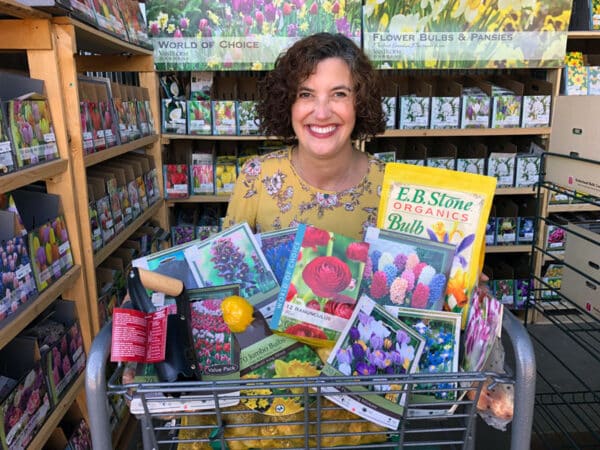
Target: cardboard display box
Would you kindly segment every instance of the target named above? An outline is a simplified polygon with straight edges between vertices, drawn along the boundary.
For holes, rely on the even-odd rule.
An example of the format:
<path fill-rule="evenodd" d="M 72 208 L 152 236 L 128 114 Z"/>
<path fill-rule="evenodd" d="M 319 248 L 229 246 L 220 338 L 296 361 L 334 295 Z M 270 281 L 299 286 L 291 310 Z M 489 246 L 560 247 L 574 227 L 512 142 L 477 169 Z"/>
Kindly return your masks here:
<path fill-rule="evenodd" d="M 575 154 L 579 157 L 596 160 L 600 159 L 600 152 L 597 145 L 600 140 L 600 129 L 597 118 L 600 114 L 600 104 L 596 96 L 559 96 L 555 100 L 552 122 L 558 126 L 552 127 L 548 150 L 551 152 L 569 155 Z"/>
<path fill-rule="evenodd" d="M 560 292 L 574 303 L 578 305 L 589 313 L 600 319 L 600 284 L 590 280 L 575 271 L 569 267 L 565 266 L 563 270 L 562 283 L 561 282 Z"/>

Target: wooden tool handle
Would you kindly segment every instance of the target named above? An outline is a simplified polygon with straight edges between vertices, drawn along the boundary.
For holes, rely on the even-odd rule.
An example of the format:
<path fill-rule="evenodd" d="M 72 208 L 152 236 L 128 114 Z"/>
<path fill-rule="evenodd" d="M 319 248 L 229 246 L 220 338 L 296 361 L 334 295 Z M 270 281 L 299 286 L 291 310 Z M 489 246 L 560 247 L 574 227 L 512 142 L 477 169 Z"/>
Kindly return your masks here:
<path fill-rule="evenodd" d="M 142 285 L 148 289 L 159 292 L 175 297 L 182 293 L 184 286 L 182 281 L 177 279 L 144 269 L 138 268 L 140 278 Z"/>

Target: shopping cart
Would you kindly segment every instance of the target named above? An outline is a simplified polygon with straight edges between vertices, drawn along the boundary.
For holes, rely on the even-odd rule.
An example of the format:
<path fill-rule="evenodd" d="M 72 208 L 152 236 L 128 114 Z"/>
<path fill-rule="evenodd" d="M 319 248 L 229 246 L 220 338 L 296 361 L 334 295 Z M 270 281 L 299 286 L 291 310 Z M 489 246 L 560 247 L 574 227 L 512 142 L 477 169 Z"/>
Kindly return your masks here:
<path fill-rule="evenodd" d="M 514 413 L 510 431 L 511 450 L 529 449 L 532 423 L 535 388 L 535 359 L 530 338 L 522 324 L 508 311 L 503 318 L 503 340 L 509 356 L 504 373 L 488 372 L 395 375 L 384 377 L 326 377 L 259 379 L 208 382 L 132 383 L 123 385 L 121 381 L 124 366 L 120 365 L 107 382 L 107 370 L 111 340 L 111 323 L 106 324 L 94 340 L 88 358 L 86 377 L 87 404 L 94 450 L 113 449 L 108 399 L 117 395 L 137 404 L 136 418 L 140 421 L 144 450 L 172 449 L 188 450 L 195 449 L 320 449 L 324 448 L 351 449 L 361 448 L 378 449 L 415 448 L 425 450 L 448 448 L 475 449 L 476 405 L 485 382 L 514 385 Z M 332 398 L 331 389 L 341 386 L 348 390 L 369 386 L 373 395 L 380 395 L 384 385 L 388 395 L 403 396 L 405 403 L 399 427 L 394 430 L 378 426 L 346 411 L 327 398 Z M 300 399 L 304 407 L 294 414 L 283 417 L 264 415 L 252 407 L 265 401 L 271 405 L 284 404 L 291 398 Z M 432 395 L 440 397 L 433 408 L 431 403 L 418 403 L 412 394 L 425 389 Z M 209 409 L 189 410 L 201 405 L 210 405 Z"/>

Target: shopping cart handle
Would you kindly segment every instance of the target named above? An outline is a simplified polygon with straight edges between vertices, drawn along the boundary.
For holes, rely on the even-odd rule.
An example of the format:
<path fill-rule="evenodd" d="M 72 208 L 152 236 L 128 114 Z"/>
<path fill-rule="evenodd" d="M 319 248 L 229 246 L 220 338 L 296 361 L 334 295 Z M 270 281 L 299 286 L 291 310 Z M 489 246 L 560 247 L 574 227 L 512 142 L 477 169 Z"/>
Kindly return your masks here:
<path fill-rule="evenodd" d="M 153 291 L 161 292 L 173 297 L 180 295 L 184 289 L 184 285 L 182 281 L 168 276 L 144 269 L 138 268 L 141 283 L 144 287 Z"/>

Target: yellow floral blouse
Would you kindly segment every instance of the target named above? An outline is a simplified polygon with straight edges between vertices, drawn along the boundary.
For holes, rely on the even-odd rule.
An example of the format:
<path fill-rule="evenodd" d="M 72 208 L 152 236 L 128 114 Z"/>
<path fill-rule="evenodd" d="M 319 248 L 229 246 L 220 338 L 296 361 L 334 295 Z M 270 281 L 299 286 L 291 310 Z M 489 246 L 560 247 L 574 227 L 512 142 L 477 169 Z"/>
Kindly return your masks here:
<path fill-rule="evenodd" d="M 362 181 L 354 187 L 341 192 L 323 191 L 308 185 L 296 172 L 291 163 L 291 147 L 251 159 L 242 168 L 231 198 L 223 226 L 226 228 L 241 222 L 247 222 L 255 232 L 263 232 L 297 226 L 301 222 L 357 239 L 362 239 L 367 226 L 376 226 L 378 209 L 385 164 L 369 154 L 369 169 Z"/>

